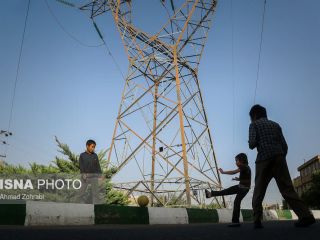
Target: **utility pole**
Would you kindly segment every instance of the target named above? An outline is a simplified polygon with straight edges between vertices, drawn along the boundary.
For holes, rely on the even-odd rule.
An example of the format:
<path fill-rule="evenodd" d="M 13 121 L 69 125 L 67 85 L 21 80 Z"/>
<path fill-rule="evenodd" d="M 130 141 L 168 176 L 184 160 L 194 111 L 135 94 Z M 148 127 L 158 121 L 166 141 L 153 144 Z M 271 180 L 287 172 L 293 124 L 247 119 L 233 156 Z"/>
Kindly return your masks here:
<path fill-rule="evenodd" d="M 139 5 L 140 1 L 119 0 L 91 1 L 77 8 L 88 13 L 99 36 L 104 42 L 102 33 L 95 22 L 95 18 L 105 13 L 112 14 L 116 26 L 120 34 L 129 62 L 128 72 L 125 78 L 125 84 L 116 120 L 107 161 L 112 165 L 117 167 L 118 171 L 113 179 L 114 187 L 126 191 L 134 196 L 141 194 L 149 194 L 152 206 L 155 203 L 166 206 L 171 200 L 178 204 L 184 202 L 189 206 L 193 203 L 201 204 L 201 199 L 198 193 L 204 193 L 205 188 L 221 189 L 221 180 L 213 145 L 213 141 L 208 122 L 198 77 L 198 71 L 201 58 L 216 7 L 217 0 L 160 1 L 159 8 L 150 9 L 150 11 L 163 11 L 163 16 L 167 16 L 166 23 L 154 34 L 144 31 L 136 26 L 134 20 L 140 16 L 133 18 L 131 9 Z M 217 204 L 225 206 L 224 198 L 220 198 Z M 154 18 L 144 19 L 152 24 Z M 167 194 L 174 197 L 165 201 Z"/>

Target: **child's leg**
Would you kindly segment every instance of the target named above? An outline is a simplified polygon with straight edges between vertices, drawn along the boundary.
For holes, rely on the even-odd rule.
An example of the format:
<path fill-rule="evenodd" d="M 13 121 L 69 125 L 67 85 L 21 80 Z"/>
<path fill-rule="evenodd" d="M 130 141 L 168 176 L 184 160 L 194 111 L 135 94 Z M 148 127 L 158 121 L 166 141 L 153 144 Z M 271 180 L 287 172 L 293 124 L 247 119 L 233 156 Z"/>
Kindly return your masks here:
<path fill-rule="evenodd" d="M 239 187 L 238 192 L 234 201 L 233 213 L 232 222 L 235 223 L 239 223 L 240 212 L 241 202 L 244 197 L 245 197 L 249 190 L 250 189 L 240 188 Z"/>
<path fill-rule="evenodd" d="M 234 185 L 234 186 L 228 188 L 220 191 L 211 191 L 211 196 L 221 196 L 230 195 L 237 194 L 238 192 L 239 187 L 238 185 Z"/>

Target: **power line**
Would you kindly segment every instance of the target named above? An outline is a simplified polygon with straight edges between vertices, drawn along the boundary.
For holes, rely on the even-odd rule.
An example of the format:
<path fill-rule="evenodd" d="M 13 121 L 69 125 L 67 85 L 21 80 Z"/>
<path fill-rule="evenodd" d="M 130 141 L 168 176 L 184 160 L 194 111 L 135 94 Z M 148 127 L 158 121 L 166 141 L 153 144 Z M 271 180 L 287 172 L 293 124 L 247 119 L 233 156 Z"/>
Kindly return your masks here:
<path fill-rule="evenodd" d="M 103 44 L 105 47 L 107 51 L 107 52 L 112 59 L 114 63 L 115 64 L 117 69 L 121 75 L 124 80 L 126 79 L 120 67 L 120 66 L 115 58 L 112 53 L 109 46 L 108 45 L 105 41 L 103 36 L 100 30 L 94 20 L 92 19 L 93 24 L 95 29 L 103 43 Z"/>
<path fill-rule="evenodd" d="M 54 13 L 52 9 L 48 3 L 47 0 L 45 0 L 45 3 L 50 14 L 57 24 L 65 34 L 69 35 L 68 36 L 79 44 L 85 47 L 99 47 L 103 45 L 103 43 L 96 45 L 90 45 L 83 42 L 76 37 L 68 31 L 66 29 Z"/>
<path fill-rule="evenodd" d="M 105 41 L 101 32 L 96 23 L 91 19 L 93 23 L 94 27 L 97 32 L 99 36 L 102 41 L 102 43 L 98 45 L 89 45 L 81 41 L 69 32 L 67 31 L 58 19 L 53 12 L 48 3 L 47 0 L 45 0 L 45 2 L 50 13 L 56 22 L 65 33 L 70 37 L 81 45 L 87 47 L 99 47 L 104 45 L 106 49 L 108 54 L 112 59 L 117 69 L 123 78 L 124 80 L 125 78 L 125 77 L 119 65 L 111 51 L 109 46 L 108 45 Z M 60 0 L 56 0 L 71 7 L 75 7 L 75 5 L 66 1 Z"/>
<path fill-rule="evenodd" d="M 264 6 L 263 11 L 262 22 L 260 38 L 260 43 L 259 50 L 258 63 L 256 79 L 255 89 L 254 96 L 254 105 L 256 101 L 257 90 L 259 77 L 260 68 L 261 56 L 262 46 L 263 38 L 264 26 L 265 20 L 266 4 L 267 0 L 264 0 Z"/>
<path fill-rule="evenodd" d="M 233 108 L 233 144 L 235 144 L 235 130 L 236 132 L 235 125 L 235 117 L 236 119 L 235 112 L 236 107 L 235 96 L 235 85 L 234 68 L 234 27 L 233 10 L 233 0 L 229 0 L 231 1 L 230 4 L 231 26 L 231 52 L 232 64 L 231 62 L 232 70 L 232 88 L 233 100 L 232 98 L 233 104 L 232 102 Z"/>
<path fill-rule="evenodd" d="M 13 112 L 14 105 L 16 92 L 17 85 L 20 69 L 20 67 L 22 55 L 24 43 L 25 35 L 27 24 L 29 13 L 30 8 L 30 4 L 31 0 L 28 0 L 28 2 L 25 20 L 24 21 L 24 25 L 22 37 L 19 54 L 17 67 L 16 72 L 15 83 L 14 81 L 13 95 L 12 97 L 10 110 L 9 121 L 7 131 L 9 132 L 11 127 Z M 5 150 L 5 155 L 7 155 L 7 151 L 8 149 L 7 144 Z"/>
<path fill-rule="evenodd" d="M 123 79 L 125 79 L 125 77 L 119 65 L 106 42 L 105 42 L 101 33 L 94 21 L 93 22 L 94 25 L 103 43 L 98 45 L 89 45 L 85 43 L 78 39 L 66 30 L 53 12 L 48 3 L 47 0 L 45 0 L 45 2 L 49 12 L 56 22 L 61 29 L 71 38 L 81 45 L 85 47 L 99 47 L 103 45 L 104 45 L 108 53 L 112 59 Z M 21 44 L 17 69 L 14 87 L 12 100 L 11 105 L 9 122 L 8 127 L 8 132 L 10 129 L 12 120 L 14 104 L 15 95 L 16 91 L 17 83 L 19 75 L 20 65 L 22 56 L 22 52 L 24 43 L 27 22 L 30 10 L 30 6 L 31 0 L 28 0 L 28 3 L 26 16 L 25 20 L 24 27 Z M 4 143 L 6 146 L 5 151 L 5 155 L 1 155 L 1 157 L 6 157 L 8 148 L 8 145 L 5 141 Z M 12 135 L 12 133 L 9 134 Z"/>
<path fill-rule="evenodd" d="M 30 7 L 30 0 L 28 0 L 27 11 L 24 23 L 24 26 L 22 38 L 20 48 L 18 60 L 18 63 L 16 72 L 16 76 L 14 84 L 13 95 L 11 103 L 10 115 L 8 127 L 8 131 L 10 131 L 10 130 L 12 119 L 15 95 L 16 93 L 16 89 L 19 75 L 21 59 L 22 55 L 23 48 L 25 36 L 26 29 L 27 23 Z"/>

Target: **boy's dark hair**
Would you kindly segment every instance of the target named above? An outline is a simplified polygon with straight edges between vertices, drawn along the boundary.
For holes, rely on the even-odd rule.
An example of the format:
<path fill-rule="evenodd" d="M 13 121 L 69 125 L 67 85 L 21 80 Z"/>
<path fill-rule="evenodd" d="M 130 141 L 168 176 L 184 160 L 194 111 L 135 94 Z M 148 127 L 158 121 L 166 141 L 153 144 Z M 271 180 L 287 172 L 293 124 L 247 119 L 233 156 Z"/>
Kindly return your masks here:
<path fill-rule="evenodd" d="M 254 105 L 251 109 L 249 113 L 249 114 L 251 118 L 252 119 L 256 118 L 256 120 L 257 120 L 264 117 L 266 118 L 267 117 L 267 113 L 266 108 L 262 107 L 264 106 L 258 105 Z"/>
<path fill-rule="evenodd" d="M 86 145 L 88 146 L 92 144 L 96 145 L 96 142 L 93 140 L 89 139 L 88 141 L 87 139 Z"/>
<path fill-rule="evenodd" d="M 244 153 L 239 153 L 239 154 L 235 156 L 236 160 L 238 160 L 242 163 L 244 164 L 248 164 L 248 159 L 246 154 Z"/>

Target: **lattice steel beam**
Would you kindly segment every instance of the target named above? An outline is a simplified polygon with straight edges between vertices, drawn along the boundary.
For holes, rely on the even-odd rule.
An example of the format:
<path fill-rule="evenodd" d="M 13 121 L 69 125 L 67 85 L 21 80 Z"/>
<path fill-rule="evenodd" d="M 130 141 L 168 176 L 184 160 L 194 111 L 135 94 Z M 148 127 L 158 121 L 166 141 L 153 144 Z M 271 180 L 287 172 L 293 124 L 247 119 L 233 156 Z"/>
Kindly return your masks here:
<path fill-rule="evenodd" d="M 112 138 L 108 159 L 108 163 L 118 167 L 118 180 L 127 179 L 133 179 L 131 183 L 118 183 L 114 185 L 118 188 L 128 190 L 131 195 L 135 192 L 142 193 L 149 193 L 152 204 L 160 199 L 161 194 L 172 192 L 178 193 L 180 198 L 185 199 L 188 206 L 193 201 L 199 203 L 199 196 L 204 194 L 203 189 L 208 187 L 213 188 L 221 188 L 221 182 L 206 113 L 200 88 L 198 76 L 198 69 L 217 1 L 213 0 L 192 0 L 180 1 L 179 7 L 172 5 L 170 10 L 170 1 L 160 1 L 168 16 L 168 20 L 156 34 L 152 35 L 137 28 L 131 20 L 132 6 L 135 1 L 121 0 L 95 0 L 79 8 L 89 13 L 92 19 L 106 12 L 111 13 L 121 36 L 129 61 L 129 67 Z"/>

